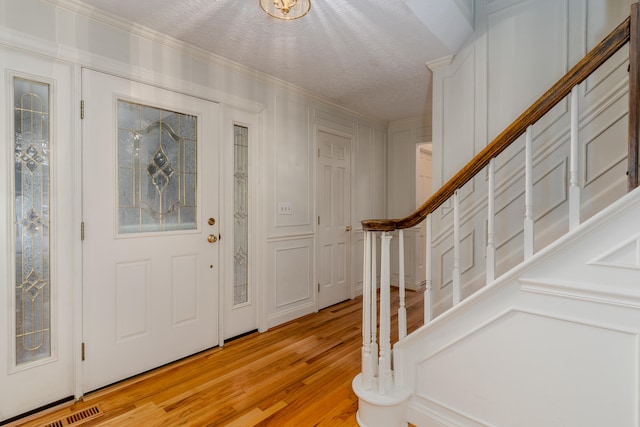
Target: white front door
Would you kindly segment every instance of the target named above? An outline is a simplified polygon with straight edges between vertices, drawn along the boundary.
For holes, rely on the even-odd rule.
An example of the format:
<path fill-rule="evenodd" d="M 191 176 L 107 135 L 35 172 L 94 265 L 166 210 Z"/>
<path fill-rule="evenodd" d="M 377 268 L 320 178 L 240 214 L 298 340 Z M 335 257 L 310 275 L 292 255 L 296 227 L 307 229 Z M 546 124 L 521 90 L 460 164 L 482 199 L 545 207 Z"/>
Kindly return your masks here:
<path fill-rule="evenodd" d="M 350 265 L 350 239 L 351 235 L 350 210 L 350 138 L 319 129 L 316 136 L 318 148 L 318 268 L 318 310 L 351 298 Z"/>
<path fill-rule="evenodd" d="M 85 116 L 82 123 L 83 145 L 83 217 L 85 238 L 83 244 L 83 303 L 85 356 L 83 388 L 86 392 L 154 368 L 218 344 L 218 293 L 219 257 L 218 179 L 219 169 L 218 146 L 218 104 L 90 70 L 83 70 L 82 82 Z"/>
<path fill-rule="evenodd" d="M 73 267 L 75 254 L 73 237 L 78 218 L 74 215 L 73 172 L 72 92 L 73 70 L 70 65 L 0 47 L 0 128 L 3 132 L 0 144 L 0 301 L 0 422 L 32 410 L 74 396 L 74 358 L 73 345 Z"/>

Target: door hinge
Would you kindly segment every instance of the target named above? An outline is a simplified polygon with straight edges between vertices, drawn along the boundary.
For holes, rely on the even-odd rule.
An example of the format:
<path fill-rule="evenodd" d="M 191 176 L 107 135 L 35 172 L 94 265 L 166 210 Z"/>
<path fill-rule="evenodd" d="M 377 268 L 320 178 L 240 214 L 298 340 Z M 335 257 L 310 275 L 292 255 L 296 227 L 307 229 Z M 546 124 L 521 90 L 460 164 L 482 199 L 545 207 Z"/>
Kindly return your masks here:
<path fill-rule="evenodd" d="M 85 361 L 85 345 L 84 341 L 81 345 L 81 360 L 84 361 Z"/>
<path fill-rule="evenodd" d="M 317 289 L 318 289 L 317 291 L 319 294 L 320 290 L 320 283 L 317 284 Z"/>
<path fill-rule="evenodd" d="M 83 222 L 81 222 L 81 241 L 84 241 L 85 237 L 85 223 Z"/>
<path fill-rule="evenodd" d="M 81 100 L 80 103 L 80 118 L 83 119 L 84 119 L 85 113 L 85 105 L 84 100 Z"/>
<path fill-rule="evenodd" d="M 318 216 L 317 219 L 317 224 L 320 225 L 320 216 Z"/>
<path fill-rule="evenodd" d="M 317 151 L 318 159 L 320 156 L 320 148 L 318 148 Z"/>

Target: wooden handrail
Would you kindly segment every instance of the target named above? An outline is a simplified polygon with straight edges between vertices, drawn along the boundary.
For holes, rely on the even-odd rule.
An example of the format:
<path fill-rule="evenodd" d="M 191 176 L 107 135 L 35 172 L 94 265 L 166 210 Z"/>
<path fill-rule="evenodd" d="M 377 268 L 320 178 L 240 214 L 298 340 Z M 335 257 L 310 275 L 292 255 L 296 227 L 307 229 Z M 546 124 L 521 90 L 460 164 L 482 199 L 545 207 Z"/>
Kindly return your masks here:
<path fill-rule="evenodd" d="M 433 212 L 453 195 L 455 191 L 463 186 L 485 167 L 488 163 L 522 135 L 528 127 L 535 123 L 570 93 L 572 88 L 583 81 L 631 39 L 630 18 L 627 18 L 601 42 L 594 48 L 543 95 L 536 101 L 509 126 L 445 184 L 414 212 L 405 218 L 397 219 L 372 219 L 362 221 L 363 229 L 367 231 L 389 231 L 408 228 L 415 226 L 425 219 L 427 215 Z M 637 2 L 632 8 L 637 10 Z"/>

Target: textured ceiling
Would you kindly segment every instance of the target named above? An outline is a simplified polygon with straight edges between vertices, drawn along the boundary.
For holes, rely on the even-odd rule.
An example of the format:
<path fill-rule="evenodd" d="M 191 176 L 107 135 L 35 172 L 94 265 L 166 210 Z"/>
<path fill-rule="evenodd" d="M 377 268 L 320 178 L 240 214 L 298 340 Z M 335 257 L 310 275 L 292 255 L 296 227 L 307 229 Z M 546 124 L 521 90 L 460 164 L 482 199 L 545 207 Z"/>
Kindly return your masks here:
<path fill-rule="evenodd" d="M 424 63 L 451 53 L 409 8 L 404 0 L 312 0 L 311 12 L 300 20 L 282 21 L 268 16 L 261 10 L 257 0 L 81 0 L 81 2 L 187 43 L 320 95 L 348 108 L 384 121 L 390 121 L 423 115 L 431 112 L 430 73 Z"/>

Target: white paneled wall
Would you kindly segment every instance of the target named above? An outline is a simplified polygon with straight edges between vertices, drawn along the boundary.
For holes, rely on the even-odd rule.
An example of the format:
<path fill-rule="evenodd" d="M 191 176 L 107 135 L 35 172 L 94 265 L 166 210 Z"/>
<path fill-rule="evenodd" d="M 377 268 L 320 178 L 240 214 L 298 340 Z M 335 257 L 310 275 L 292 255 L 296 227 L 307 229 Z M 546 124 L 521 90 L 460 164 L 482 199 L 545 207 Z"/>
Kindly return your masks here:
<path fill-rule="evenodd" d="M 259 297 L 259 326 L 262 330 L 315 310 L 316 264 L 315 260 L 316 214 L 316 149 L 315 132 L 318 125 L 354 136 L 355 145 L 352 157 L 352 223 L 354 227 L 351 256 L 357 258 L 359 220 L 385 216 L 386 142 L 387 124 L 352 112 L 286 84 L 167 37 L 103 15 L 89 7 L 64 1 L 22 0 L 2 2 L 0 17 L 0 44 L 51 57 L 78 67 L 87 67 L 220 103 L 230 108 L 256 115 L 256 140 L 248 142 L 259 148 L 250 152 L 250 162 L 259 165 L 251 202 L 260 216 L 250 234 L 256 246 L 250 256 Z M 355 295 L 361 288 L 361 273 L 354 266 L 352 280 Z M 81 82 L 77 80 L 75 93 L 67 94 L 79 103 Z M 233 121 L 223 118 L 219 121 L 222 126 L 233 126 Z M 76 118 L 70 126 L 80 130 L 80 119 Z M 290 208 L 282 215 L 279 210 L 281 203 Z M 220 244 L 223 248 L 227 241 L 223 238 Z"/>
<path fill-rule="evenodd" d="M 404 120 L 391 123 L 389 127 L 389 135 L 387 169 L 387 218 L 401 218 L 410 214 L 425 201 L 418 197 L 418 183 L 419 175 L 417 158 L 418 154 L 418 145 L 431 141 L 431 117 L 424 117 Z M 424 268 L 424 225 L 405 230 L 404 240 L 405 258 L 405 281 L 407 289 L 415 290 L 424 284 L 425 277 Z M 393 285 L 397 285 L 399 281 L 398 250 L 397 232 L 391 242 L 391 280 Z"/>
<path fill-rule="evenodd" d="M 440 187 L 592 48 L 629 15 L 631 0 L 477 0 L 475 4 L 475 33 L 456 56 L 429 64 L 433 72 L 433 188 Z M 626 193 L 627 63 L 628 50 L 623 49 L 578 88 L 579 115 L 578 184 L 581 190 L 580 220 L 585 220 Z M 532 128 L 534 252 L 568 231 L 570 126 L 569 99 L 554 108 Z M 496 159 L 495 218 L 496 275 L 503 274 L 523 259 L 524 179 L 525 140 L 524 136 Z M 462 298 L 484 285 L 484 276 L 487 228 L 487 172 L 479 174 L 460 191 Z M 450 268 L 453 240 L 447 227 L 453 220 L 448 202 L 433 214 L 434 247 L 433 276 L 435 316 L 450 305 L 451 285 L 446 272 Z"/>

